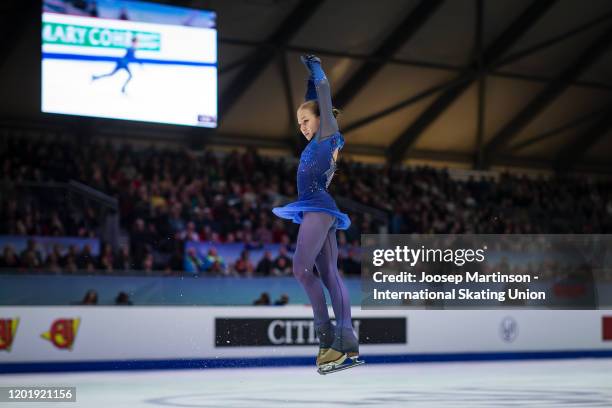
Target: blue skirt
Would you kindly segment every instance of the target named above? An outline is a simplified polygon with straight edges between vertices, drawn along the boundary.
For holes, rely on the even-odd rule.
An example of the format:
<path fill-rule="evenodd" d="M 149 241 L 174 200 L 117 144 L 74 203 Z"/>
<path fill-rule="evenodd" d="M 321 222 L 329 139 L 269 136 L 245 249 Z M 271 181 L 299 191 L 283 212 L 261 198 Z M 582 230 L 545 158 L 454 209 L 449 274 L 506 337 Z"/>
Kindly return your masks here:
<path fill-rule="evenodd" d="M 341 212 L 337 207 L 334 201 L 328 193 L 321 192 L 288 204 L 282 207 L 277 207 L 272 210 L 274 214 L 281 218 L 292 220 L 294 223 L 301 224 L 304 212 L 325 212 L 335 217 L 335 228 L 339 230 L 345 230 L 349 228 L 351 222 L 347 214 Z"/>

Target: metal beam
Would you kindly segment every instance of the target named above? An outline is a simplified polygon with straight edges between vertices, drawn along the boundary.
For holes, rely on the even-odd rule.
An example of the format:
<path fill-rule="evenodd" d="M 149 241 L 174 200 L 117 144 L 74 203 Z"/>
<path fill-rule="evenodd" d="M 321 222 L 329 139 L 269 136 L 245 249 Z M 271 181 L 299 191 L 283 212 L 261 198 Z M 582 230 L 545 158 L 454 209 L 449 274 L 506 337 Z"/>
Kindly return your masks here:
<path fill-rule="evenodd" d="M 282 52 L 278 54 L 279 68 L 282 80 L 287 109 L 288 121 L 288 126 L 287 133 L 289 136 L 288 141 L 293 147 L 293 153 L 297 156 L 303 147 L 302 143 L 298 142 L 301 140 L 297 138 L 297 128 L 296 113 L 294 110 L 294 100 L 291 87 L 289 70 L 287 65 L 286 54 Z"/>
<path fill-rule="evenodd" d="M 548 84 L 554 80 L 554 78 L 547 77 L 530 74 L 514 73 L 506 71 L 492 70 L 494 71 L 489 71 L 488 75 L 495 77 L 514 79 L 538 83 Z M 606 91 L 612 91 L 612 84 L 591 81 L 575 80 L 568 85 Z"/>
<path fill-rule="evenodd" d="M 487 67 L 491 66 L 514 45 L 519 38 L 527 31 L 548 11 L 557 3 L 557 0 L 534 0 L 530 6 L 513 22 L 509 28 L 504 31 L 484 53 L 484 63 Z"/>
<path fill-rule="evenodd" d="M 340 58 L 347 58 L 360 61 L 385 64 L 393 64 L 411 66 L 444 70 L 453 72 L 457 72 L 466 68 L 465 66 L 420 60 L 395 58 L 391 57 L 382 57 L 370 54 L 363 54 L 341 51 L 332 50 L 321 48 L 306 47 L 284 44 L 277 44 L 269 42 L 248 40 L 226 37 L 220 37 L 219 42 L 225 44 L 267 48 L 271 50 L 278 51 L 315 54 L 319 56 L 326 56 Z"/>
<path fill-rule="evenodd" d="M 599 59 L 612 44 L 612 26 L 611 26 L 600 36 L 571 64 L 554 80 L 543 90 L 522 110 L 501 129 L 497 133 L 489 142 L 485 148 L 485 161 L 489 160 L 495 153 L 503 147 L 521 130 L 543 110 L 553 102 L 562 92 L 568 88 L 573 80 L 578 77 L 588 68 Z"/>
<path fill-rule="evenodd" d="M 555 171 L 565 171 L 569 170 L 583 157 L 585 153 L 608 133 L 612 128 L 612 115 L 609 114 L 612 110 L 612 106 L 608 106 L 608 114 L 605 115 L 586 131 L 575 138 L 574 141 L 562 148 L 555 159 L 554 164 Z"/>
<path fill-rule="evenodd" d="M 471 65 L 471 69 L 463 72 L 459 75 L 467 79 L 459 85 L 446 91 L 431 104 L 391 145 L 388 151 L 390 161 L 395 162 L 400 161 L 425 129 L 439 117 L 470 85 L 478 76 L 475 71 L 478 67 L 478 61 L 474 61 Z M 535 0 L 482 54 L 482 65 L 485 69 L 490 66 L 497 60 L 529 29 L 555 4 L 557 0 Z"/>
<path fill-rule="evenodd" d="M 342 127 L 342 132 L 346 134 L 349 132 L 354 131 L 373 122 L 391 114 L 401 109 L 418 102 L 438 92 L 452 88 L 464 82 L 471 81 L 471 78 L 467 77 L 459 77 L 457 78 L 431 87 L 398 103 L 373 114 L 369 115 L 350 124 Z M 577 82 L 573 82 L 573 86 L 585 86 L 594 87 L 590 85 Z M 486 79 L 481 77 L 481 81 L 485 83 L 485 88 L 482 92 L 486 92 Z M 541 79 L 536 82 L 544 82 L 548 83 L 550 81 Z M 611 85 L 609 90 L 612 90 L 612 86 Z"/>
<path fill-rule="evenodd" d="M 256 55 L 248 54 L 250 55 L 248 55 L 233 62 L 223 66 L 224 67 L 219 67 L 218 71 L 218 75 L 225 75 L 233 71 L 238 68 L 247 64 L 255 59 Z"/>
<path fill-rule="evenodd" d="M 322 56 L 326 56 L 351 59 L 359 61 L 378 62 L 386 64 L 392 64 L 422 68 L 426 68 L 440 70 L 450 72 L 461 73 L 467 70 L 474 69 L 473 66 L 467 66 L 448 64 L 421 60 L 392 58 L 386 59 L 369 55 L 315 48 L 283 45 L 276 45 L 266 42 L 224 38 L 219 41 L 224 43 L 256 47 L 264 47 L 272 49 L 278 52 L 283 51 L 287 52 L 308 53 L 316 54 Z M 487 73 L 492 76 L 523 80 L 536 83 L 548 83 L 553 79 L 548 77 L 503 71 L 488 66 Z M 612 90 L 612 84 L 601 83 L 590 81 L 573 81 L 571 85 L 609 91 Z M 219 74 L 222 75 L 230 72 L 254 59 L 257 55 L 249 55 L 238 60 L 220 69 Z"/>
<path fill-rule="evenodd" d="M 276 51 L 267 47 L 259 47 L 252 54 L 253 58 L 239 73 L 220 98 L 219 105 L 219 114 L 220 120 L 226 114 L 240 97 L 267 67 L 274 58 Z M 275 31 L 266 41 L 275 44 L 280 44 L 288 42 L 309 19 L 320 6 L 324 2 L 321 0 L 301 0 Z"/>
<path fill-rule="evenodd" d="M 605 14 L 572 29 L 531 46 L 516 52 L 505 57 L 495 64 L 494 68 L 498 68 L 511 63 L 524 57 L 532 54 L 542 49 L 546 48 L 575 36 L 583 32 L 594 28 L 603 23 L 612 19 L 612 12 L 610 12 Z"/>
<path fill-rule="evenodd" d="M 553 137 L 566 131 L 598 118 L 609 111 L 605 109 L 599 109 L 574 119 L 560 126 L 538 135 L 534 136 L 514 145 L 509 146 L 509 150 L 513 152 L 519 151 L 527 147 Z"/>
<path fill-rule="evenodd" d="M 288 130 L 295 130 L 297 126 L 295 114 L 294 116 L 293 112 L 293 108 L 294 100 L 291 87 L 289 71 L 288 68 L 285 53 L 279 53 L 277 56 L 280 74 L 281 76 L 287 109 L 288 123 Z"/>
<path fill-rule="evenodd" d="M 396 104 L 354 122 L 342 128 L 342 132 L 347 133 L 355 130 L 404 108 L 443 90 L 448 89 L 457 85 L 466 79 L 460 78 L 454 80 L 445 82 L 431 87 Z"/>
<path fill-rule="evenodd" d="M 466 76 L 465 81 L 461 81 L 459 85 L 448 89 L 441 95 L 392 143 L 388 149 L 388 156 L 391 162 L 398 162 L 404 157 L 406 152 L 414 143 L 423 131 L 455 100 L 469 85 L 473 81 L 475 74 L 471 73 Z"/>
<path fill-rule="evenodd" d="M 337 92 L 333 98 L 335 104 L 340 107 L 346 107 L 352 100 L 380 70 L 384 65 L 386 60 L 393 56 L 431 17 L 439 7 L 443 4 L 443 0 L 422 0 L 384 40 L 373 53 L 373 56 L 381 59 L 378 61 L 366 61 L 345 83 L 341 89 Z"/>

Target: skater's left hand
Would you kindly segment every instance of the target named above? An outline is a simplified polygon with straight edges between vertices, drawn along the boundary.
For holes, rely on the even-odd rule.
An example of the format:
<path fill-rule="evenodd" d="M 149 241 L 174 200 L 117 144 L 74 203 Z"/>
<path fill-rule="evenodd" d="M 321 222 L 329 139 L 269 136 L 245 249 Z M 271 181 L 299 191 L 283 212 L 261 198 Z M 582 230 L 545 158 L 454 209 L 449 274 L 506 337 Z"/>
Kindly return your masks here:
<path fill-rule="evenodd" d="M 303 55 L 300 57 L 303 64 L 310 70 L 312 70 L 313 63 L 314 64 L 321 64 L 321 59 L 316 56 L 312 54 L 306 54 L 308 55 Z"/>

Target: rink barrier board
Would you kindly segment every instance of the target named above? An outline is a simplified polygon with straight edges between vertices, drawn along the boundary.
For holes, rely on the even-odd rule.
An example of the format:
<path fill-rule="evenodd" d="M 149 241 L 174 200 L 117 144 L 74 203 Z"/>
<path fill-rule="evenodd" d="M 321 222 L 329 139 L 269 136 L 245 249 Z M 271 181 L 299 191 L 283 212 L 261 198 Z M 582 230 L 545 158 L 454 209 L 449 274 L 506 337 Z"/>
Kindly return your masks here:
<path fill-rule="evenodd" d="M 314 371 L 314 357 L 284 357 L 282 358 L 213 359 L 199 360 L 154 360 L 132 361 L 98 361 L 54 363 L 28 363 L 0 364 L 0 374 L 7 374 L 41 372 L 67 372 L 110 371 L 195 369 L 244 368 L 271 367 L 306 366 L 312 366 Z M 362 355 L 361 358 L 368 364 L 432 363 L 457 362 L 476 362 L 538 360 L 576 359 L 587 358 L 612 358 L 612 350 L 588 350 L 586 351 L 526 352 L 510 353 L 468 353 L 446 354 L 378 355 Z"/>
<path fill-rule="evenodd" d="M 317 348 L 317 341 L 313 334 L 312 311 L 308 305 L 277 307 L 107 307 L 85 306 L 61 307 L 0 307 L 0 372 L 59 371 L 240 367 L 312 365 Z M 612 323 L 612 310 L 556 311 L 512 310 L 454 311 L 426 310 L 363 310 L 352 308 L 355 330 L 362 335 L 360 352 L 369 363 L 387 363 L 443 361 L 487 361 L 496 360 L 612 357 L 612 340 L 607 337 Z"/>

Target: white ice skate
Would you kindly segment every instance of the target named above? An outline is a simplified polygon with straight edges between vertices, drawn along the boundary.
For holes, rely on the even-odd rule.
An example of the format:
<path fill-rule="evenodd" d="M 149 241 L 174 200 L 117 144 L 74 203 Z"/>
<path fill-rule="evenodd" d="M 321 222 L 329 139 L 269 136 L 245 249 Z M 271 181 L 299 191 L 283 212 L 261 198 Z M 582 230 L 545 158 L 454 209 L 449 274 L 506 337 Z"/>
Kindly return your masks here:
<path fill-rule="evenodd" d="M 359 343 L 352 329 L 353 328 L 337 328 L 333 344 L 330 349 L 325 352 L 318 360 L 318 370 L 319 374 L 324 375 L 354 367 L 366 363 L 362 360 L 359 360 Z"/>
<path fill-rule="evenodd" d="M 345 353 L 341 358 L 335 362 L 321 364 L 318 369 L 318 374 L 325 375 L 341 371 L 361 365 L 365 364 L 365 360 L 360 360 L 358 355 L 352 357 L 348 357 Z"/>

